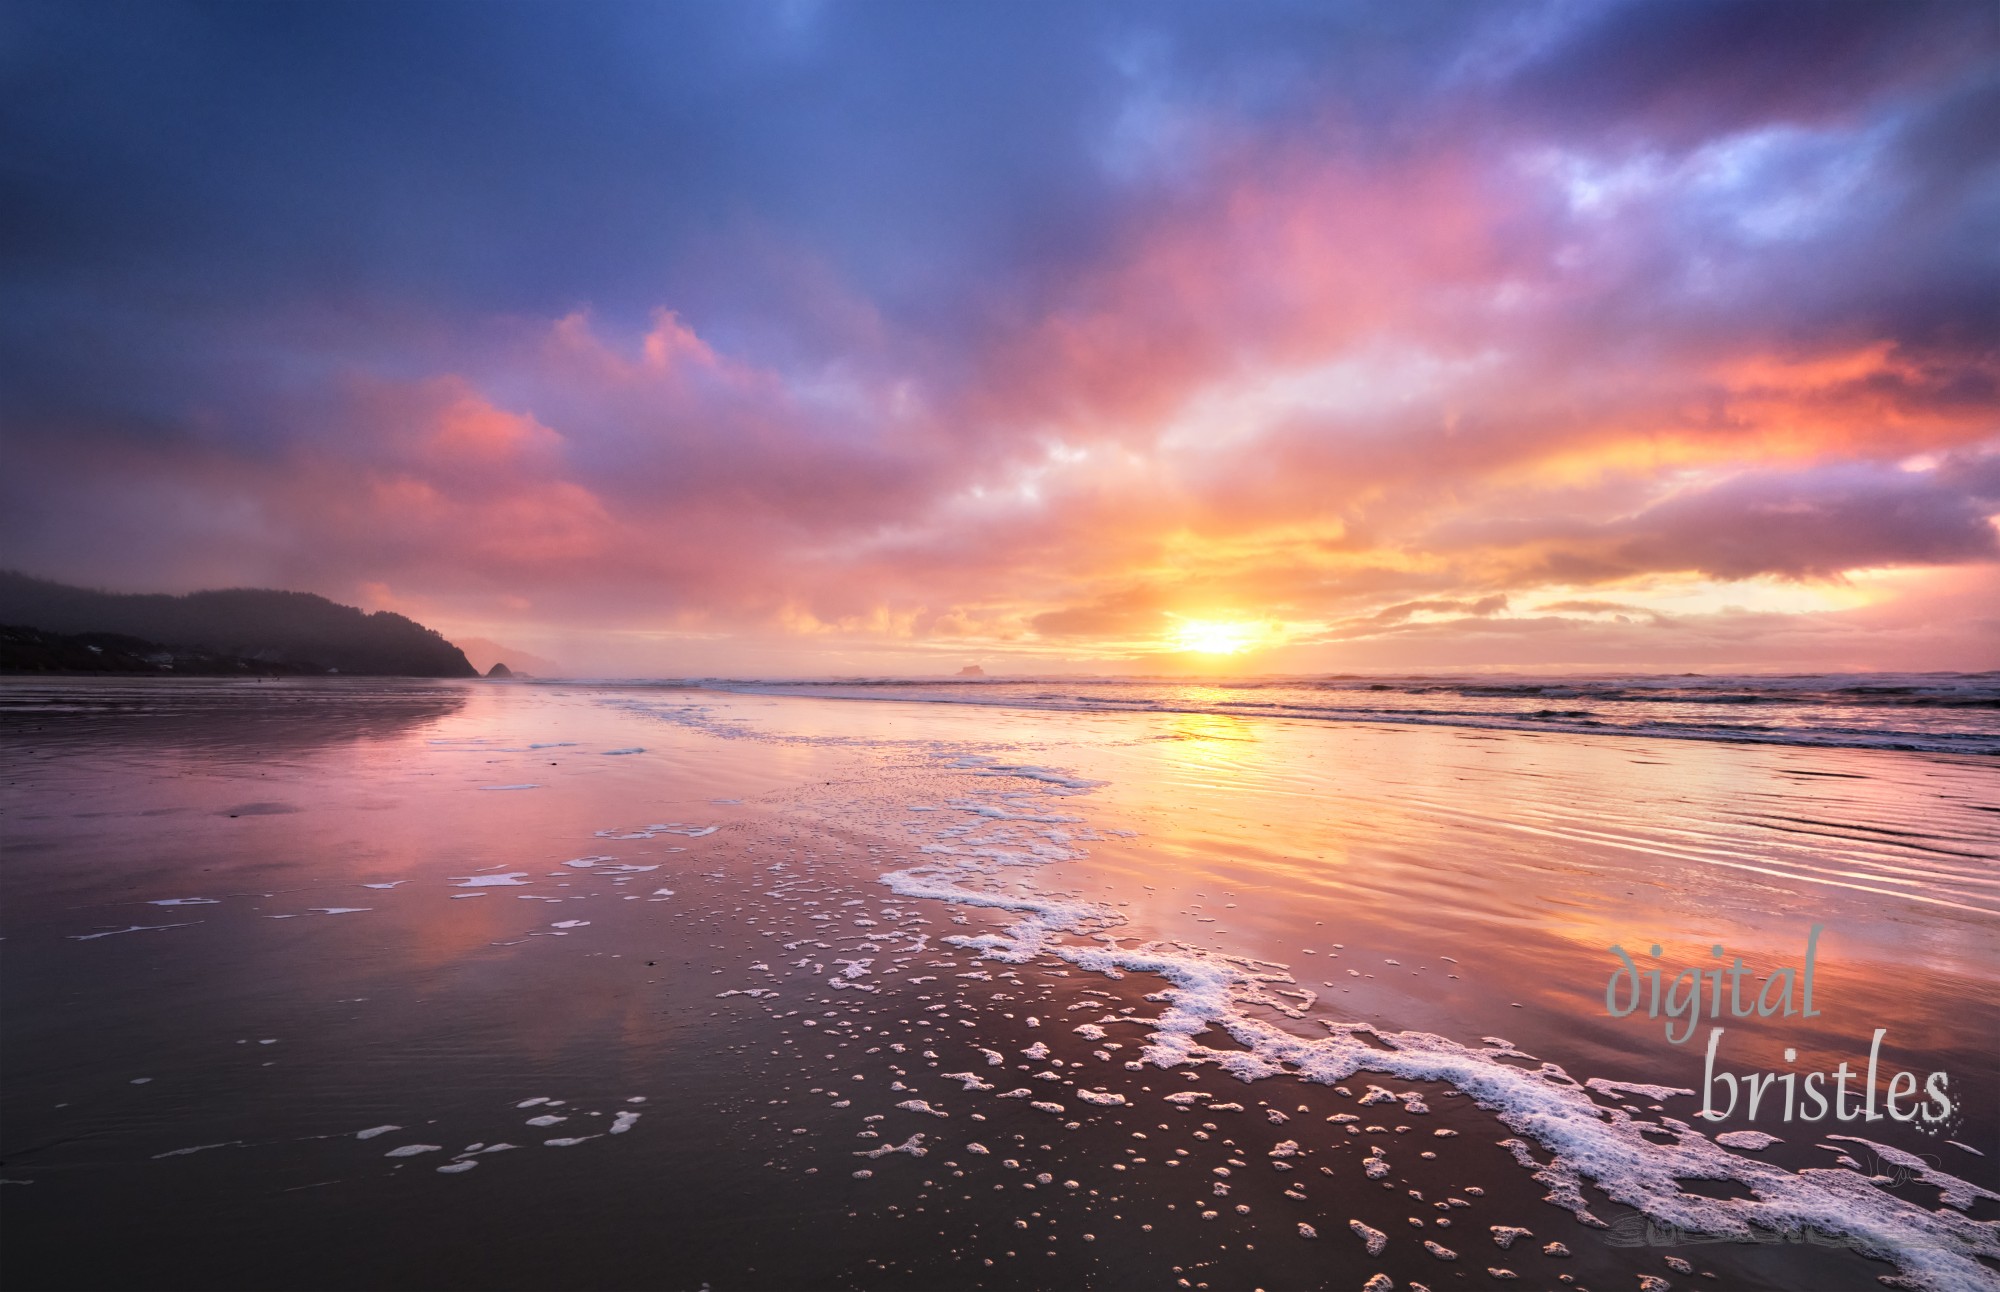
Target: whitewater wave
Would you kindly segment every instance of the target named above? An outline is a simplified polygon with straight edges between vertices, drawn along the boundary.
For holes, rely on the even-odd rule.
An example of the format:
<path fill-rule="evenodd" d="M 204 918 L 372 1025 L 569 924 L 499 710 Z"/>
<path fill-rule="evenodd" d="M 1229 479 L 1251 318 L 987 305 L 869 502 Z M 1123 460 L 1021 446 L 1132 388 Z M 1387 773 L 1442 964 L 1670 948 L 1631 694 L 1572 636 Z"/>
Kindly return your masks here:
<path fill-rule="evenodd" d="M 869 701 L 941 703 L 1051 711 L 1193 714 L 1317 721 L 1430 725 L 1840 748 L 1874 748 L 1945 754 L 2000 755 L 2000 672 L 1973 674 L 1851 674 L 1769 677 L 1626 676 L 1585 678 L 1407 677 L 1398 678 L 1304 677 L 1195 682 L 1163 678 L 904 679 L 862 678 L 812 681 L 720 678 L 625 684 Z"/>

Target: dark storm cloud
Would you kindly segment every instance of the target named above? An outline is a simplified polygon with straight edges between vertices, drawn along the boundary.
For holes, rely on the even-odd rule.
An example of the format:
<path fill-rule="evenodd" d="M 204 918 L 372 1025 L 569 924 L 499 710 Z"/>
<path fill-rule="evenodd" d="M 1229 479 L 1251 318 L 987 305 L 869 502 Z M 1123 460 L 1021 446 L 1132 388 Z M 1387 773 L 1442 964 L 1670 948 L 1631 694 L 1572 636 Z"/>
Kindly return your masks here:
<path fill-rule="evenodd" d="M 1776 0 L 1771 3 L 1739 3 L 1734 0 L 1682 0 L 1668 4 L 1626 2 L 1570 8 L 1574 23 L 1515 69 L 1510 97 L 1546 128 L 1587 133 L 1622 130 L 1680 147 L 1747 128 L 1852 121 L 1884 97 L 1918 88 L 1963 65 L 1969 53 L 2000 40 L 2000 18 L 1990 6 L 1923 0 L 1892 4 Z"/>

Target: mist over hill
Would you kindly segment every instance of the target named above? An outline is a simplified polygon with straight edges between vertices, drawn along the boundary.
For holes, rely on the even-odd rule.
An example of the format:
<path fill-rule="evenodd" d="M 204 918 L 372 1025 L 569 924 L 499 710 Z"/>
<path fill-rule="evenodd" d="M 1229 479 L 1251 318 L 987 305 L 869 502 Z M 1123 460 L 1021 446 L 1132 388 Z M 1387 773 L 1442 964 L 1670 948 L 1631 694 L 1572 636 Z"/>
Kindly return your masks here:
<path fill-rule="evenodd" d="M 369 613 L 313 594 L 265 589 L 227 589 L 178 595 L 107 593 L 0 570 L 0 623 L 61 635 L 116 634 L 177 652 L 242 660 L 286 671 L 300 670 L 365 676 L 478 677 L 462 651 L 435 631 L 391 611 Z M 9 670 L 38 669 L 31 661 L 6 661 Z"/>

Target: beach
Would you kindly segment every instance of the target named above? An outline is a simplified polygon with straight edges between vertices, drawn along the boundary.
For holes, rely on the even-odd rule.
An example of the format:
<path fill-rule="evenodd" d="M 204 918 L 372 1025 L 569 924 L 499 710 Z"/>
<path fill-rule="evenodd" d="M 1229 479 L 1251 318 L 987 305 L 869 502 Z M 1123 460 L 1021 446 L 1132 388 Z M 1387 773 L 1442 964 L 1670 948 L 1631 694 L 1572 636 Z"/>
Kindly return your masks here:
<path fill-rule="evenodd" d="M 1683 696 L 1665 729 L 1618 718 L 1634 691 L 1410 700 L 1393 713 L 1137 682 L 1083 690 L 631 683 L 7 679 L 0 683 L 5 860 L 0 872 L 0 1150 L 8 1285 L 26 1288 L 1109 1288 L 1702 1287 L 1794 1289 L 2000 1287 L 2000 774 L 1990 705 L 1829 708 L 1824 685 L 1757 730 L 1723 731 Z M 1805 1091 L 1846 1065 L 1854 1096 L 1811 1120 Z"/>

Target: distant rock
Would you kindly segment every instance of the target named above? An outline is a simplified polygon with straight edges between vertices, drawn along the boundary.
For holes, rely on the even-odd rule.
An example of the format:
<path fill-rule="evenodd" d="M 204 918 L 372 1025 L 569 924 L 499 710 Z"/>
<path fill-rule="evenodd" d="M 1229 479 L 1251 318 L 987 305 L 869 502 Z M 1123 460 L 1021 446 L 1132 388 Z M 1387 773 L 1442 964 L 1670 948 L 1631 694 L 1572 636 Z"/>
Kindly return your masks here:
<path fill-rule="evenodd" d="M 982 677 L 986 676 L 984 669 L 976 664 L 966 666 L 957 672 L 958 677 Z"/>
<path fill-rule="evenodd" d="M 451 639 L 463 652 L 468 660 L 479 673 L 486 674 L 494 663 L 504 661 L 516 677 L 532 676 L 546 678 L 568 676 L 571 671 L 558 661 L 525 650 L 515 643 L 503 643 L 489 638 L 473 636 L 455 636 Z"/>
<path fill-rule="evenodd" d="M 507 678 L 515 676 L 514 672 L 503 662 L 496 662 L 484 675 L 489 678 Z"/>
<path fill-rule="evenodd" d="M 0 624 L 19 625 L 0 657 L 0 670 L 15 672 L 69 671 L 288 674 L 337 674 L 360 676 L 475 677 L 479 675 L 460 650 L 433 630 L 392 612 L 369 613 L 312 594 L 264 589 L 204 591 L 184 595 L 116 594 L 65 585 L 0 570 Z"/>

